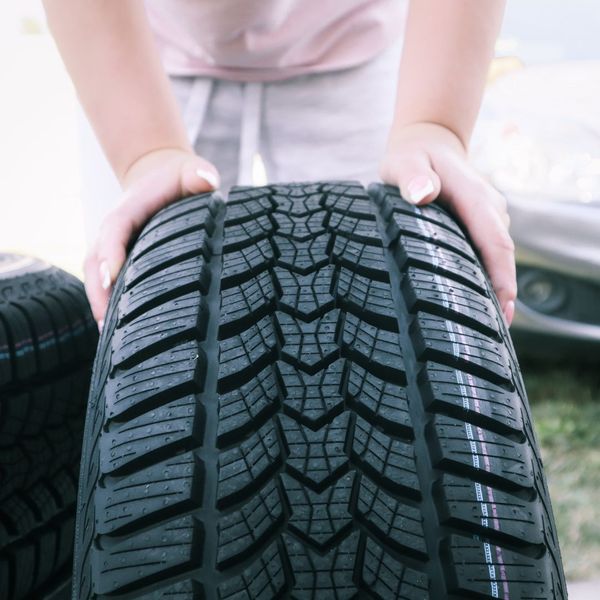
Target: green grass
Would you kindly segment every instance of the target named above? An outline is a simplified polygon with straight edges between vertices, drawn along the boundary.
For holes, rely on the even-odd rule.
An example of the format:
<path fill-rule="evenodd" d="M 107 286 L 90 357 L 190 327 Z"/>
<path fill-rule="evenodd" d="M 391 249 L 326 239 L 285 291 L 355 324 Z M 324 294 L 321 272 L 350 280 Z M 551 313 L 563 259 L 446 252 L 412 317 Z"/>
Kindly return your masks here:
<path fill-rule="evenodd" d="M 535 364 L 524 366 L 523 371 L 526 386 L 533 413 L 558 529 L 565 571 L 568 581 L 587 580 L 600 577 L 600 369 L 571 367 L 543 366 Z"/>

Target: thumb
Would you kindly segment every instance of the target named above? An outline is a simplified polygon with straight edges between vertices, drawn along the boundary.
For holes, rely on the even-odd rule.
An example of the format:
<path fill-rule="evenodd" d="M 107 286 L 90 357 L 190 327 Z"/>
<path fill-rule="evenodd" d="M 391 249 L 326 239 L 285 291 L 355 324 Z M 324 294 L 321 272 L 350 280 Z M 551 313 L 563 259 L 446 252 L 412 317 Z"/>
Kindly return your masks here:
<path fill-rule="evenodd" d="M 183 164 L 181 169 L 180 176 L 181 196 L 197 194 L 211 191 L 220 187 L 220 178 L 217 170 L 212 164 L 200 157 L 192 157 Z"/>
<path fill-rule="evenodd" d="M 412 156 L 399 160 L 396 167 L 396 180 L 403 198 L 410 203 L 416 205 L 424 205 L 434 200 L 440 194 L 441 186 L 440 178 L 432 168 L 428 158 L 425 154 L 420 156 Z"/>

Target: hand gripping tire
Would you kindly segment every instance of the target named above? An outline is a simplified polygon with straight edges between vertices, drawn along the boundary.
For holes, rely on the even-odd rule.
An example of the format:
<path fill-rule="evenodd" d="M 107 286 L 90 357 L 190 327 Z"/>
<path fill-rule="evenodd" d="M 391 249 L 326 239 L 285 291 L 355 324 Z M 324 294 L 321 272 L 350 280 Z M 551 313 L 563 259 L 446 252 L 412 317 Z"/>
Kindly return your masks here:
<path fill-rule="evenodd" d="M 0 254 L 0 600 L 13 600 L 21 598 L 40 598 L 70 577 L 72 559 L 77 479 L 90 374 L 97 341 L 97 328 L 92 317 L 81 282 L 74 277 L 39 260 L 12 254 Z"/>
<path fill-rule="evenodd" d="M 162 598 L 224 600 L 287 598 L 346 599 L 567 598 L 556 532 L 523 385 L 508 334 L 486 276 L 458 224 L 438 206 L 417 209 L 403 202 L 394 188 L 339 182 L 233 189 L 226 204 L 217 195 L 188 198 L 160 211 L 141 233 L 116 284 L 95 362 L 82 463 L 73 591 L 75 598 Z"/>

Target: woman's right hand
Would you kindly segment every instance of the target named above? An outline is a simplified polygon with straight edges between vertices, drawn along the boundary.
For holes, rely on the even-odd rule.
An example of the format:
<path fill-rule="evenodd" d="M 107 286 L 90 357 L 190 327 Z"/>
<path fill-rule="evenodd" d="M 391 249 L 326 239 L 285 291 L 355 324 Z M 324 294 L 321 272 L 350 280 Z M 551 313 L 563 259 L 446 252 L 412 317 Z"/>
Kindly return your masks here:
<path fill-rule="evenodd" d="M 125 261 L 128 243 L 154 214 L 167 205 L 187 196 L 211 191 L 219 187 L 219 175 L 213 164 L 190 152 L 180 149 L 160 149 L 144 155 L 129 168 L 123 179 L 123 194 L 118 206 L 105 217 L 96 240 L 86 257 L 84 265 L 85 287 L 94 317 L 102 329 L 112 285 Z"/>

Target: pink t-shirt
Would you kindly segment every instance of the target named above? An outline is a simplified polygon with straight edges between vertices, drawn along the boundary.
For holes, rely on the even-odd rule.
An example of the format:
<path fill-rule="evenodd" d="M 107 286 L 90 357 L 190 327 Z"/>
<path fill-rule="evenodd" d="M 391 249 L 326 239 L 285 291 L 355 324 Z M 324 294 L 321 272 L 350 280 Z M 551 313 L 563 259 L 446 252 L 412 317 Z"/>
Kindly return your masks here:
<path fill-rule="evenodd" d="M 206 75 L 238 81 L 273 81 L 304 74 L 340 69 L 358 65 L 371 59 L 403 34 L 407 0 L 145 0 L 149 20 L 156 37 L 163 63 L 168 73 L 174 75 Z"/>

